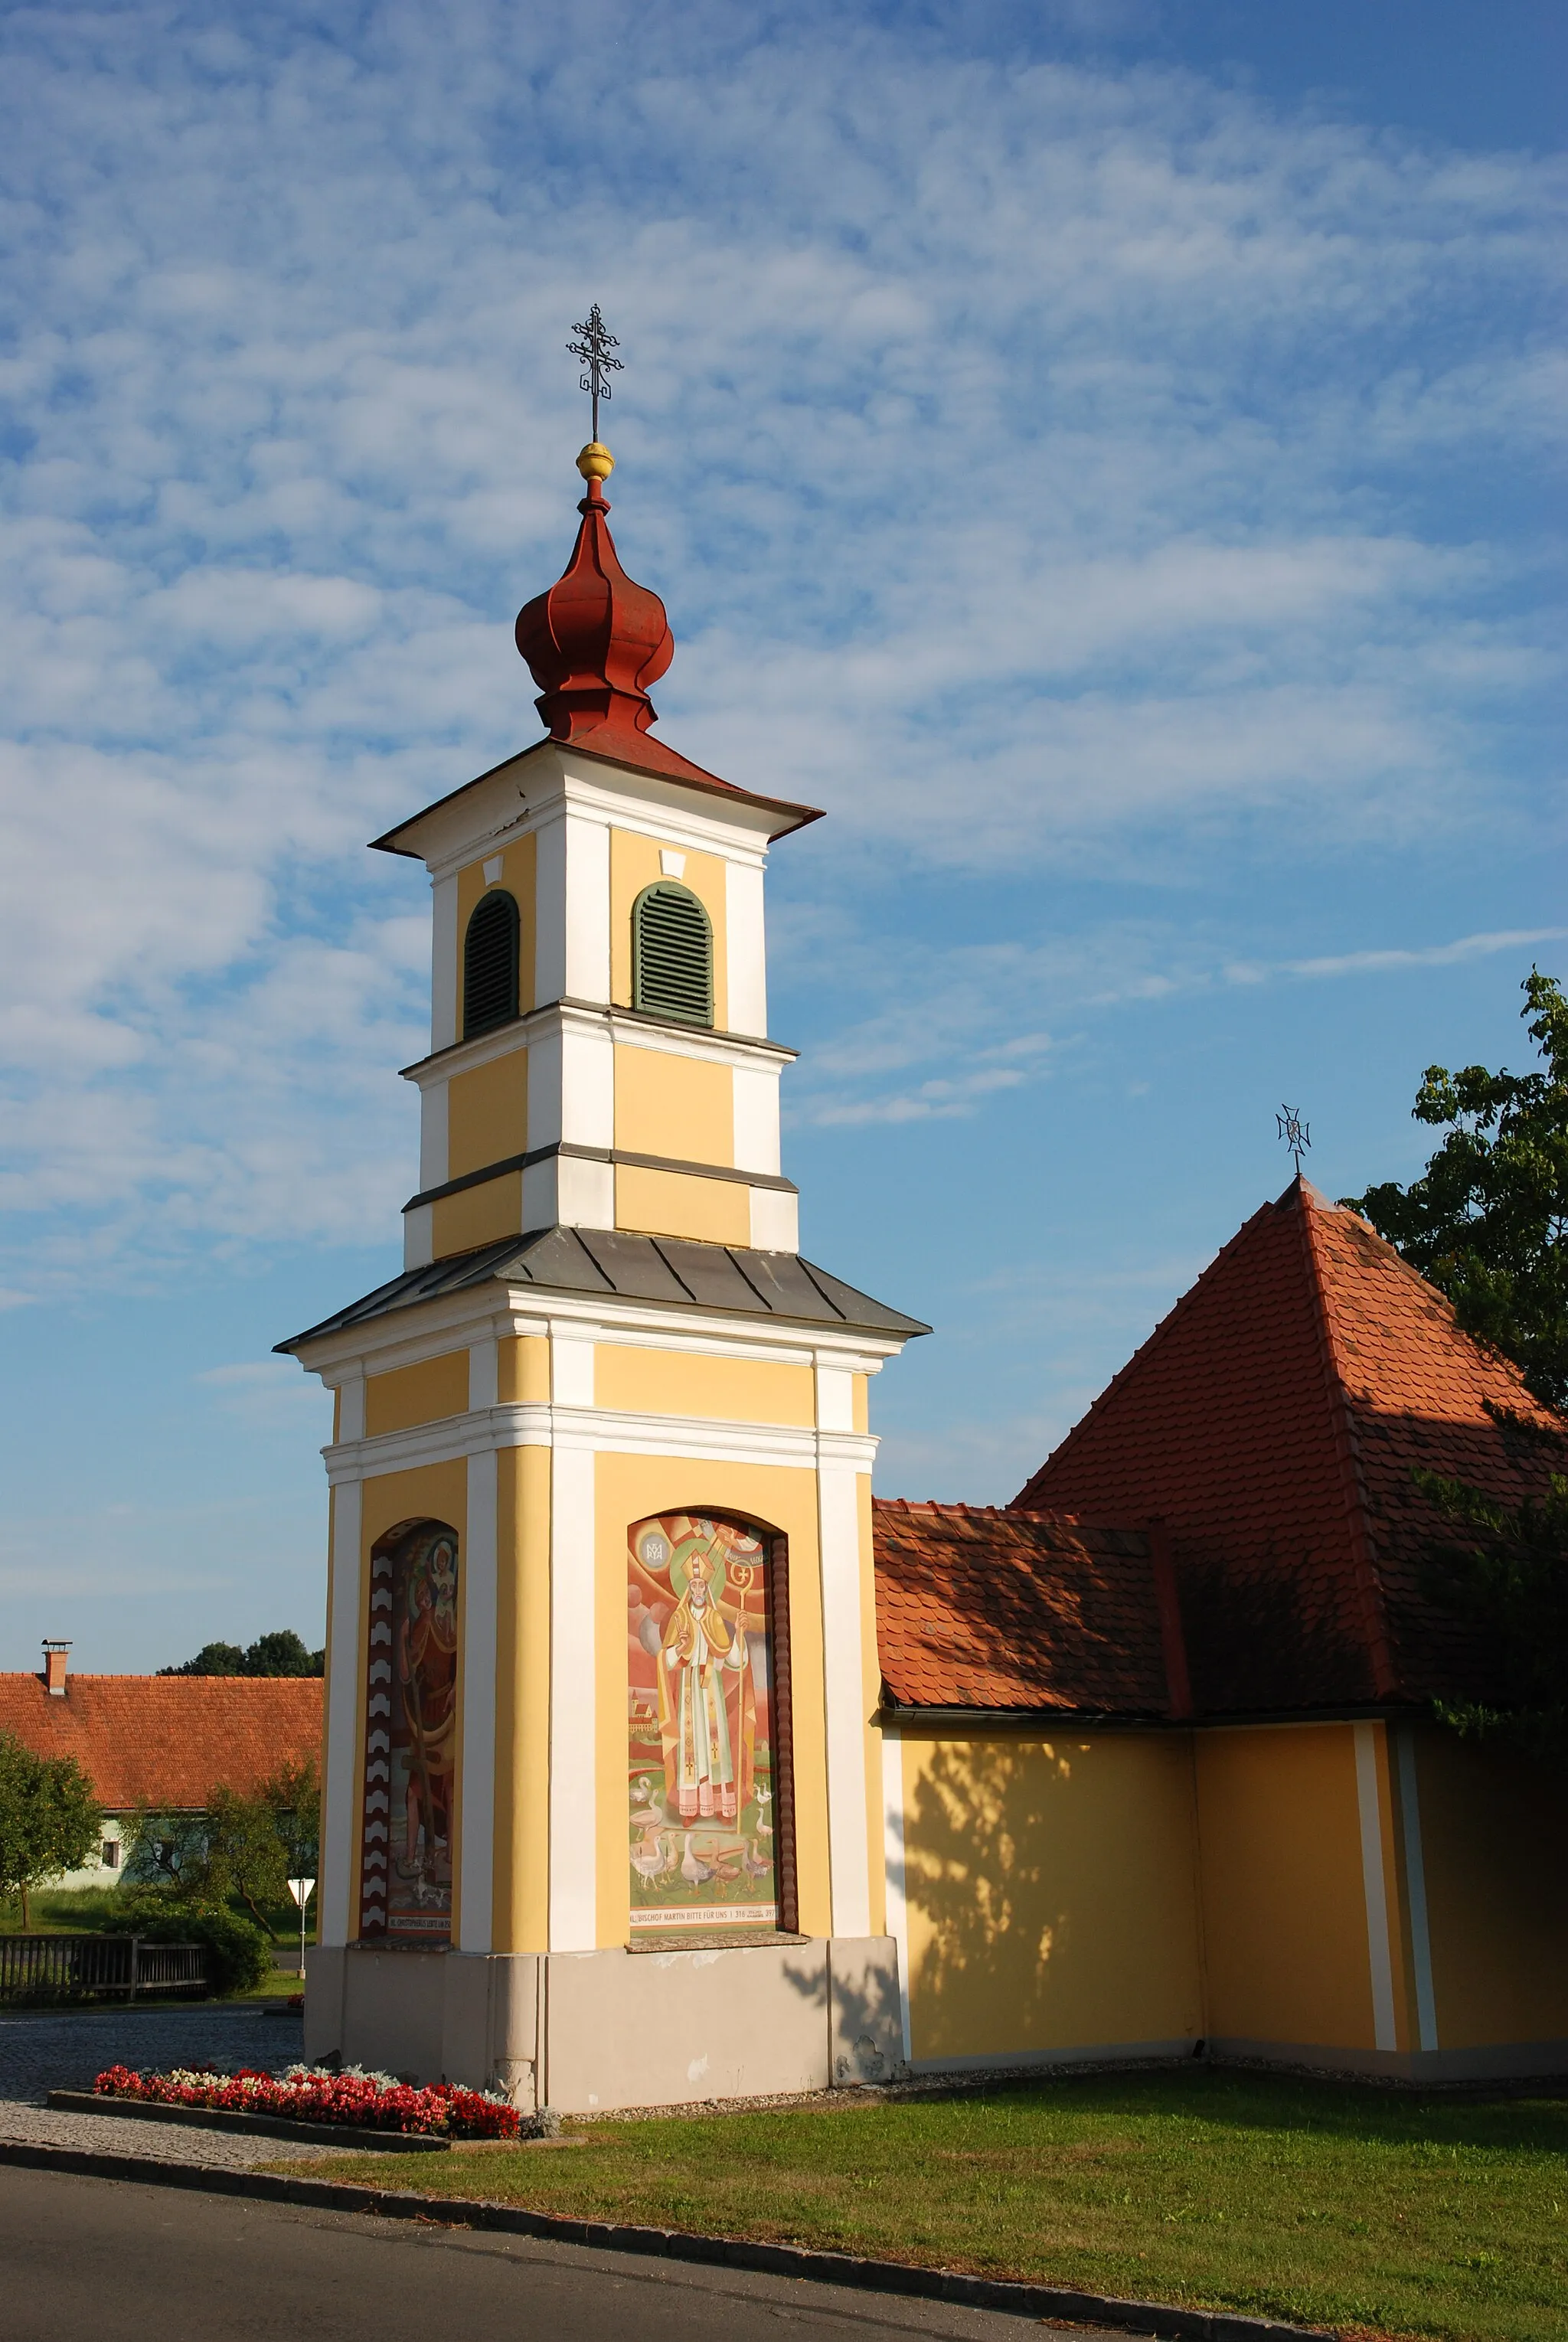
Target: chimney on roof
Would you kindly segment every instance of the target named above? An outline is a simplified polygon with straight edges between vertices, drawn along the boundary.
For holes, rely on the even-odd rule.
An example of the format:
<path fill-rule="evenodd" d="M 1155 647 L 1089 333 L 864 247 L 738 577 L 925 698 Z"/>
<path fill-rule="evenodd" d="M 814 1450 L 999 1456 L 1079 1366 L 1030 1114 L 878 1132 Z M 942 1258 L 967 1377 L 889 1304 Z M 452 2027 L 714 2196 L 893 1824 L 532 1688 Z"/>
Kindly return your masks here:
<path fill-rule="evenodd" d="M 45 1641 L 42 1644 L 45 1656 L 44 1678 L 46 1690 L 50 1696 L 65 1697 L 66 1690 L 67 1655 L 72 1646 L 69 1641 Z"/>

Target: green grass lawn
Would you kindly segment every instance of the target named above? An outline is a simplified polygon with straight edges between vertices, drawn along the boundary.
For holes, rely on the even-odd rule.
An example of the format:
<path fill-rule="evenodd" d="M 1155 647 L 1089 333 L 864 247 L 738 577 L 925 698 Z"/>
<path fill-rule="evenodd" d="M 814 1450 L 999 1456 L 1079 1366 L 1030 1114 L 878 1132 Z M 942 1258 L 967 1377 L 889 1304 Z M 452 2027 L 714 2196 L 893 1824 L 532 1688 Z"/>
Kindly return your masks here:
<path fill-rule="evenodd" d="M 820 2107 L 571 2126 L 588 2144 L 571 2152 L 459 2148 L 440 2158 L 360 2157 L 333 2175 L 443 2196 L 484 2196 L 554 2212 L 773 2240 L 1383 2333 L 1533 2342 L 1568 2336 L 1568 2099 L 1451 2099 L 1197 2068 L 1005 2087 L 953 2099 Z"/>

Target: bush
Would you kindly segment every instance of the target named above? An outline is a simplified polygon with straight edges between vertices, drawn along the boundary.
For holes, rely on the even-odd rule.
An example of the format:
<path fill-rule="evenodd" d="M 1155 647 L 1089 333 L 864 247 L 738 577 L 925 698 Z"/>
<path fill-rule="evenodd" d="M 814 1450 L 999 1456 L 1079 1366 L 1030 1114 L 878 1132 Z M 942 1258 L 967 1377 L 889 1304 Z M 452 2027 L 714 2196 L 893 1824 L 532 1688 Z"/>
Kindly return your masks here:
<path fill-rule="evenodd" d="M 225 1997 L 254 1990 L 272 1974 L 273 1950 L 270 1937 L 253 1921 L 221 1906 L 187 1903 L 156 1892 L 127 1894 L 105 1932 L 139 1936 L 149 1942 L 201 1944 L 206 1950 L 209 1985 L 215 1996 Z"/>

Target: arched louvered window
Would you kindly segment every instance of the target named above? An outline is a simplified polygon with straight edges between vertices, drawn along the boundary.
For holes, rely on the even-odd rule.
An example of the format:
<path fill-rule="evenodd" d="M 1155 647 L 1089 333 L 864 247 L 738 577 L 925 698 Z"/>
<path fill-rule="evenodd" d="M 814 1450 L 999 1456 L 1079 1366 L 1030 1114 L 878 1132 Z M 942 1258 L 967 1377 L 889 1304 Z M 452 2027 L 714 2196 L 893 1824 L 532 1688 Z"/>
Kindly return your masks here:
<path fill-rule="evenodd" d="M 636 1009 L 698 1025 L 713 1025 L 713 936 L 705 909 L 695 895 L 683 886 L 663 880 L 647 887 L 637 899 L 633 911 L 633 999 Z"/>
<path fill-rule="evenodd" d="M 519 915 L 516 901 L 509 892 L 496 888 L 484 896 L 472 914 L 466 930 L 464 953 L 464 1038 L 471 1037 L 513 1019 L 519 1014 Z"/>

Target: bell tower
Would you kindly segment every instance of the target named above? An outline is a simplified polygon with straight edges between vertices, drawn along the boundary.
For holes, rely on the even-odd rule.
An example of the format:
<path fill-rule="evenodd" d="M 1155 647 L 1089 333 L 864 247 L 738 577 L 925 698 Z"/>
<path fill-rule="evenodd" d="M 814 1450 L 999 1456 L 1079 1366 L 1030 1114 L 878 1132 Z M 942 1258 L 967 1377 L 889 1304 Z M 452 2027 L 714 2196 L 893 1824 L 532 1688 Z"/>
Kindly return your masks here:
<path fill-rule="evenodd" d="M 432 1046 L 405 1073 L 422 1095 L 421 1155 L 399 1277 L 282 1346 L 335 1389 L 321 1924 L 307 1998 L 308 2051 L 504 2087 L 523 2105 L 584 2108 L 818 2087 L 899 2057 L 897 1957 L 885 1929 L 872 1571 L 868 1382 L 923 1326 L 804 1259 L 779 1142 L 779 1081 L 794 1055 L 767 1033 L 764 893 L 767 850 L 818 814 L 711 775 L 656 737 L 649 693 L 675 648 L 662 601 L 624 574 L 611 536 L 596 411 L 574 547 L 562 577 L 519 613 L 515 641 L 538 686 L 544 736 L 375 841 L 426 864 L 433 894 Z"/>

